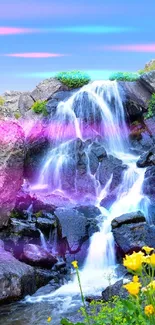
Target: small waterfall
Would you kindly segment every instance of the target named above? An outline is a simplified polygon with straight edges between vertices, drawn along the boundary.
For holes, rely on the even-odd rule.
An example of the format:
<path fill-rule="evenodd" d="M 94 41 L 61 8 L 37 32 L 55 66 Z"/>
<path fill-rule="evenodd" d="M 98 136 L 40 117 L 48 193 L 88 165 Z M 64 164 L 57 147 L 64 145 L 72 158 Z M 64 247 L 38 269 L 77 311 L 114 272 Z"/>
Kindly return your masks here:
<path fill-rule="evenodd" d="M 65 165 L 71 162 L 71 152 L 75 152 L 72 157 L 76 158 L 76 146 L 71 145 L 73 139 L 87 140 L 88 138 L 95 139 L 96 135 L 100 137 L 108 154 L 111 154 L 120 159 L 127 165 L 127 169 L 125 170 L 122 182 L 117 189 L 117 196 L 115 201 L 109 211 L 100 206 L 100 201 L 110 193 L 110 186 L 113 174 L 103 189 L 98 183 L 97 174 L 91 176 L 96 187 L 96 206 L 100 208 L 102 221 L 100 224 L 100 231 L 94 234 L 91 239 L 86 260 L 83 268 L 80 273 L 83 290 L 85 294 L 91 293 L 96 294 L 108 285 L 108 278 L 112 275 L 112 281 L 116 281 L 115 269 L 116 265 L 113 235 L 111 231 L 111 221 L 116 217 L 126 213 L 135 211 L 139 209 L 147 215 L 148 199 L 142 194 L 142 187 L 145 173 L 145 169 L 138 169 L 136 165 L 137 157 L 130 154 L 129 149 L 128 134 L 121 97 L 118 89 L 117 82 L 106 81 L 96 81 L 84 87 L 74 95 L 66 102 L 59 104 L 56 117 L 57 123 L 52 126 L 50 132 L 51 138 L 55 134 L 55 138 L 52 142 L 52 148 L 40 173 L 40 179 L 41 184 L 46 184 L 52 190 L 59 189 L 63 192 L 62 177 Z M 54 296 L 75 295 L 79 292 L 78 282 L 76 278 L 70 283 L 63 286 L 54 293 L 27 300 L 32 302 L 44 299 L 53 299 Z M 88 158 L 87 174 L 91 174 Z M 87 158 L 89 149 L 87 146 L 86 154 Z"/>
<path fill-rule="evenodd" d="M 56 190 L 63 191 L 62 180 L 66 166 L 72 166 L 75 164 L 77 151 L 76 144 L 74 146 L 73 140 L 79 139 L 82 141 L 89 139 L 94 139 L 98 136 L 101 137 L 107 152 L 117 156 L 118 153 L 125 152 L 128 144 L 128 131 L 125 122 L 124 112 L 121 98 L 116 81 L 98 81 L 85 86 L 65 102 L 62 102 L 58 105 L 56 114 L 49 129 L 49 136 L 51 139 L 51 148 L 41 169 L 36 188 L 46 188 L 49 190 L 54 192 Z M 76 183 L 76 175 L 75 179 L 74 183 Z"/>
<path fill-rule="evenodd" d="M 40 234 L 40 239 L 42 248 L 45 248 L 43 249 L 48 250 L 46 242 L 45 237 L 41 230 L 39 228 L 38 230 Z"/>

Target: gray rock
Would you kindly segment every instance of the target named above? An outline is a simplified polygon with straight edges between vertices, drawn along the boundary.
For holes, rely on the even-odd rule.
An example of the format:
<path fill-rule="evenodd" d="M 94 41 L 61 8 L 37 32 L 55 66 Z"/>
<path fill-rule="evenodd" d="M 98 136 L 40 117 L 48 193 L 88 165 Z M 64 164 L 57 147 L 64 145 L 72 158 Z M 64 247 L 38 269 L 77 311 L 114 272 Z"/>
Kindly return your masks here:
<path fill-rule="evenodd" d="M 112 224 L 112 229 L 114 229 L 121 226 L 121 225 L 126 224 L 136 223 L 140 222 L 144 222 L 146 221 L 144 216 L 142 212 L 141 211 L 137 211 L 135 212 L 127 213 L 120 216 L 112 220 L 111 226 Z"/>
<path fill-rule="evenodd" d="M 49 100 L 48 101 L 46 107 L 48 113 L 53 117 L 56 112 L 56 111 L 58 104 L 62 101 L 66 101 L 71 96 L 74 94 L 75 90 L 73 91 L 69 91 L 65 90 L 63 91 L 59 91 L 53 94 L 51 99 Z"/>
<path fill-rule="evenodd" d="M 139 167 L 143 167 L 154 166 L 155 164 L 155 147 L 152 148 L 148 151 L 147 152 L 142 154 L 138 160 L 137 162 L 137 166 Z"/>
<path fill-rule="evenodd" d="M 30 92 L 25 92 L 21 94 L 18 101 L 18 106 L 19 110 L 22 115 L 23 116 L 24 116 L 26 112 L 30 109 L 31 109 L 31 108 L 34 103 L 34 101 L 32 97 L 31 96 Z"/>
<path fill-rule="evenodd" d="M 154 93 L 155 91 L 155 70 L 148 72 L 141 75 L 140 80 L 143 85 L 152 93 Z"/>
<path fill-rule="evenodd" d="M 3 95 L 2 93 L 2 98 L 3 98 L 5 102 L 4 103 L 1 107 L 0 105 L 0 116 L 9 117 L 14 117 L 15 113 L 20 113 L 18 105 L 19 97 L 21 96 L 22 92 L 14 91 L 6 91 Z"/>
<path fill-rule="evenodd" d="M 113 173 L 112 181 L 110 187 L 111 190 L 114 190 L 121 182 L 123 171 L 127 168 L 126 166 L 122 164 L 122 161 L 110 155 L 109 156 L 104 158 L 101 163 L 99 167 L 99 180 L 102 186 L 105 186 L 106 184 L 109 180 Z"/>
<path fill-rule="evenodd" d="M 23 249 L 23 253 L 21 257 L 22 260 L 31 265 L 35 266 L 39 266 L 49 268 L 49 267 L 51 268 L 57 261 L 57 259 L 49 252 L 43 248 L 37 245 L 31 244 L 26 244 Z"/>
<path fill-rule="evenodd" d="M 123 280 L 120 280 L 118 281 L 112 285 L 108 286 L 102 293 L 102 300 L 107 302 L 108 301 L 113 297 L 115 296 L 119 296 L 121 298 L 127 298 L 128 294 L 126 290 L 123 287 Z"/>
<path fill-rule="evenodd" d="M 22 130 L 20 126 L 14 122 L 7 120 L 8 121 L 1 120 L 0 123 L 0 183 L 0 228 L 7 225 L 10 215 L 10 211 L 14 208 L 15 204 L 16 196 L 22 184 L 23 180 L 23 171 L 25 150 L 24 145 L 24 135 Z"/>
<path fill-rule="evenodd" d="M 140 81 L 130 82 L 119 81 L 118 84 L 119 84 L 119 88 L 122 93 L 122 96 L 124 96 L 124 100 L 123 100 L 127 118 L 131 121 L 137 120 L 138 119 L 142 117 L 143 112 L 147 110 L 147 105 L 149 100 L 151 96 L 151 94 L 147 88 Z"/>
<path fill-rule="evenodd" d="M 79 207 L 75 208 L 59 208 L 55 210 L 55 214 L 59 220 L 61 233 L 61 240 L 59 244 L 60 246 L 59 250 L 61 251 L 61 255 L 69 254 L 70 256 L 74 255 L 74 257 L 83 262 L 86 255 L 86 250 L 89 243 L 87 242 L 90 236 L 95 232 L 99 230 L 95 217 L 100 214 L 99 210 L 92 207 L 87 209 L 87 207 Z M 79 256 L 77 254 L 80 252 Z M 73 257 L 70 259 L 73 260 Z M 87 243 L 85 247 L 85 243 Z"/>
<path fill-rule="evenodd" d="M 0 302 L 3 303 L 10 302 L 14 300 L 18 300 L 22 298 L 24 296 L 28 294 L 32 294 L 34 293 L 36 289 L 35 282 L 34 270 L 32 267 L 25 264 L 17 260 L 8 252 L 7 252 L 0 248 Z"/>
<path fill-rule="evenodd" d="M 38 84 L 36 88 L 31 92 L 31 95 L 35 102 L 36 101 L 40 100 L 43 101 L 48 100 L 52 98 L 53 94 L 54 94 L 59 91 L 66 90 L 68 90 L 68 87 L 64 85 L 58 80 L 54 78 L 49 78 L 51 79 L 47 79 Z"/>

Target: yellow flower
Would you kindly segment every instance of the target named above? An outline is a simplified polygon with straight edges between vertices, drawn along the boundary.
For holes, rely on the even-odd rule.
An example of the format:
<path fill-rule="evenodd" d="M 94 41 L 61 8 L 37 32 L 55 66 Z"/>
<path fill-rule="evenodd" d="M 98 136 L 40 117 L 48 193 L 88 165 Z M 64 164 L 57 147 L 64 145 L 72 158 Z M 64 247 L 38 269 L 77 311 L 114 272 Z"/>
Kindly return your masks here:
<path fill-rule="evenodd" d="M 139 279 L 137 275 L 136 275 L 134 276 L 133 277 L 133 281 L 134 283 L 139 282 Z"/>
<path fill-rule="evenodd" d="M 145 306 L 145 314 L 148 316 L 152 315 L 153 313 L 154 315 L 155 310 L 152 304 Z"/>
<path fill-rule="evenodd" d="M 150 260 L 149 264 L 151 264 L 151 266 L 155 267 L 155 255 L 154 252 L 151 256 L 150 254 L 150 258 L 149 256 Z"/>
<path fill-rule="evenodd" d="M 137 252 L 133 252 L 133 254 L 128 256 L 127 254 L 123 260 L 123 265 L 128 268 L 127 269 L 131 270 L 136 271 L 140 269 L 141 269 L 143 261 L 144 253 L 140 252 L 136 253 Z"/>
<path fill-rule="evenodd" d="M 137 296 L 139 292 L 141 285 L 139 282 L 129 282 L 131 283 L 127 283 L 127 284 L 123 286 L 131 295 Z"/>
<path fill-rule="evenodd" d="M 150 288 L 155 289 L 155 280 L 154 280 L 150 282 L 147 287 Z"/>
<path fill-rule="evenodd" d="M 72 264 L 74 268 L 78 268 L 78 262 L 76 261 L 74 261 L 70 264 Z"/>
<path fill-rule="evenodd" d="M 47 322 L 51 322 L 52 318 L 50 317 L 48 317 Z"/>
<path fill-rule="evenodd" d="M 146 246 L 143 246 L 142 249 L 147 253 L 145 254 L 150 254 L 150 252 L 154 250 L 154 248 Z"/>

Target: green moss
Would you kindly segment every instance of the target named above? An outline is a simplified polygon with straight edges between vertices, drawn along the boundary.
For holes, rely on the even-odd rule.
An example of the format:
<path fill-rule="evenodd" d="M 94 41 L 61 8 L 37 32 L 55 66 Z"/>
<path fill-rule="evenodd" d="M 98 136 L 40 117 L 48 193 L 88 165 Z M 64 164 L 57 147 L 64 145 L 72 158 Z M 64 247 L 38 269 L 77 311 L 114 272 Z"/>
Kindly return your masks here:
<path fill-rule="evenodd" d="M 34 214 L 36 218 L 42 217 L 42 213 L 43 214 L 42 210 L 38 211 L 38 212 Z"/>
<path fill-rule="evenodd" d="M 155 93 L 153 93 L 150 100 L 148 104 L 148 111 L 146 115 L 145 114 L 145 119 L 147 119 L 153 117 L 155 114 Z"/>
<path fill-rule="evenodd" d="M 18 119 L 22 116 L 21 115 L 19 112 L 15 112 L 14 115 L 15 118 Z"/>
<path fill-rule="evenodd" d="M 41 101 L 40 100 L 36 101 L 32 106 L 31 109 L 37 114 L 43 114 L 45 116 L 49 115 L 48 114 L 47 110 L 46 105 L 47 102 L 45 101 Z"/>
<path fill-rule="evenodd" d="M 89 75 L 88 75 L 84 72 L 78 70 L 75 70 L 71 71 L 66 71 L 60 72 L 55 75 L 55 78 L 62 82 L 62 83 L 70 88 L 76 88 L 81 87 L 89 83 L 90 79 Z"/>
<path fill-rule="evenodd" d="M 5 99 L 4 98 L 0 96 L 0 106 L 3 106 L 5 102 Z"/>
<path fill-rule="evenodd" d="M 115 72 L 117 73 L 112 73 L 109 78 L 109 79 L 113 81 L 113 80 L 124 81 L 128 81 L 132 82 L 133 81 L 137 81 L 139 79 L 140 75 L 138 73 L 126 72 Z"/>

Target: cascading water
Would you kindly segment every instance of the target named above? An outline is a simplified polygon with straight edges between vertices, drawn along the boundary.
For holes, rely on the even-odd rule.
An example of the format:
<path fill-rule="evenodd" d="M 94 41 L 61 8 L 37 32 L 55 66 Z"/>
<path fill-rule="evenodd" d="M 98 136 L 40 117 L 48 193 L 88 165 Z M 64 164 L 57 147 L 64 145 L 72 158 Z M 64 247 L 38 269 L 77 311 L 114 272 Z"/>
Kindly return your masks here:
<path fill-rule="evenodd" d="M 117 158 L 121 159 L 127 168 L 124 172 L 122 183 L 118 186 L 116 199 L 108 212 L 104 207 L 100 207 L 100 201 L 110 193 L 110 186 L 113 176 L 113 174 L 104 188 L 99 184 L 97 172 L 92 176 L 89 164 L 89 145 L 85 151 L 87 162 L 87 173 L 93 180 L 96 191 L 96 204 L 101 210 L 102 221 L 100 225 L 100 231 L 96 233 L 92 236 L 88 253 L 81 275 L 82 286 L 85 293 L 96 293 L 109 284 L 105 278 L 105 274 L 108 276 L 115 268 L 116 264 L 115 260 L 114 241 L 111 229 L 111 223 L 112 219 L 123 214 L 141 209 L 146 215 L 147 204 L 147 200 L 142 192 L 142 187 L 145 170 L 136 168 L 136 162 L 138 158 L 130 153 L 128 138 L 128 130 L 125 121 L 123 106 L 117 83 L 109 81 L 94 82 L 84 87 L 65 102 L 58 104 L 57 112 L 52 124 L 49 134 L 52 139 L 51 149 L 44 164 L 40 173 L 39 182 L 40 187 L 46 185 L 49 190 L 53 192 L 57 190 L 65 192 L 62 181 L 64 170 L 67 165 L 73 166 L 76 160 L 76 145 L 73 145 L 73 140 L 78 139 L 84 141 L 98 137 L 100 138 L 108 154 L 111 154 Z M 35 302 L 44 299 L 49 299 L 55 296 L 71 294 L 75 294 L 79 292 L 78 284 L 76 278 L 72 282 L 62 287 L 53 294 L 34 298 L 28 298 L 28 301 Z M 76 172 L 74 182 L 76 185 Z M 113 278 L 115 282 L 115 275 Z"/>

